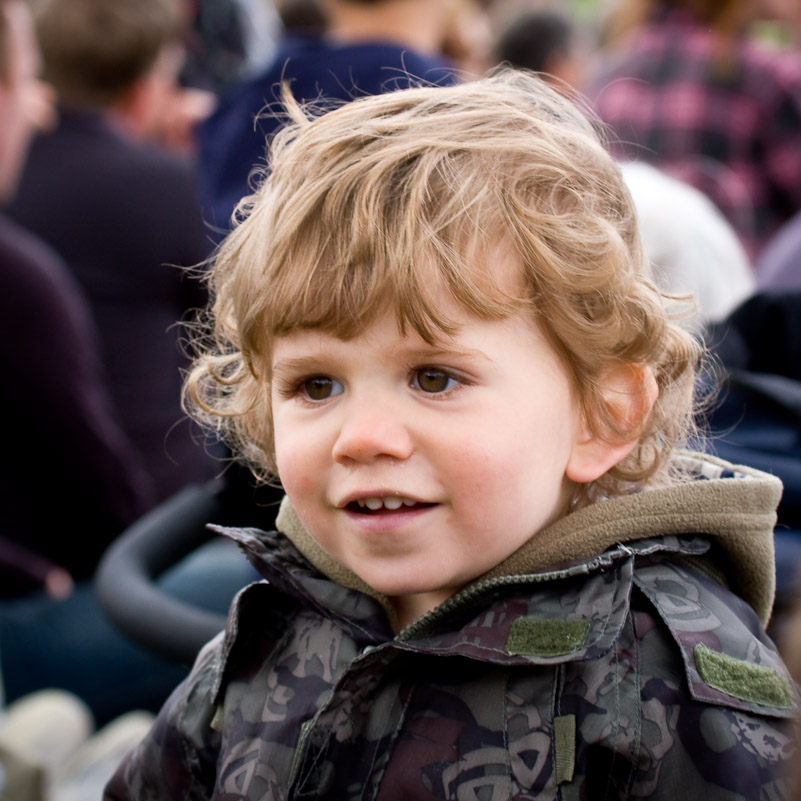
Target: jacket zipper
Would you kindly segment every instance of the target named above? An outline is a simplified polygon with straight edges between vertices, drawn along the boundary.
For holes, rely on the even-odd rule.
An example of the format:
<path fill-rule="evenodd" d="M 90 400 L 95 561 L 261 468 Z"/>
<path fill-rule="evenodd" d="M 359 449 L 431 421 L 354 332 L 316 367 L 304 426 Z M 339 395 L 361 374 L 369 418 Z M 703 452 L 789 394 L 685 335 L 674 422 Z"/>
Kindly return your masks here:
<path fill-rule="evenodd" d="M 561 570 L 516 576 L 504 576 L 486 580 L 461 591 L 432 610 L 411 623 L 399 632 L 394 639 L 398 642 L 405 642 L 418 637 L 427 629 L 433 626 L 460 606 L 467 603 L 482 594 L 497 588 L 530 583 L 537 583 L 588 574 L 605 564 L 611 564 L 612 560 L 598 556 L 582 564 Z"/>

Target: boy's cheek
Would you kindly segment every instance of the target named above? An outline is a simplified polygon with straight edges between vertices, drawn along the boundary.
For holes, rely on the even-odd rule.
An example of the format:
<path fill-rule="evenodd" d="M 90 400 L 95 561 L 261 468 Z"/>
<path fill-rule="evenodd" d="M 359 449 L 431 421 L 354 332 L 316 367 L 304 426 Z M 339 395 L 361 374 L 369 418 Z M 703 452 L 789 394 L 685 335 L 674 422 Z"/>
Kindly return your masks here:
<path fill-rule="evenodd" d="M 278 474 L 283 488 L 297 510 L 302 506 L 306 506 L 313 495 L 321 473 L 322 467 L 317 460 L 302 453 L 300 448 L 292 447 L 289 442 L 276 440 L 275 460 Z"/>

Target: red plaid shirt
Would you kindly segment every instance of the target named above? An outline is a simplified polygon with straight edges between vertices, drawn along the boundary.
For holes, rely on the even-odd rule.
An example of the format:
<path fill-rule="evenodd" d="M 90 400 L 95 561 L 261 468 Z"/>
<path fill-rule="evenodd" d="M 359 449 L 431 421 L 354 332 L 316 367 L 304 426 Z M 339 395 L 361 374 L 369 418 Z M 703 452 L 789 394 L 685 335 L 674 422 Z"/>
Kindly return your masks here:
<path fill-rule="evenodd" d="M 741 37 L 727 52 L 712 32 L 681 10 L 660 12 L 633 37 L 625 52 L 604 67 L 588 91 L 602 120 L 609 125 L 612 150 L 618 158 L 646 160 L 705 192 L 729 219 L 753 258 L 775 230 L 801 208 L 801 55 L 771 52 Z"/>

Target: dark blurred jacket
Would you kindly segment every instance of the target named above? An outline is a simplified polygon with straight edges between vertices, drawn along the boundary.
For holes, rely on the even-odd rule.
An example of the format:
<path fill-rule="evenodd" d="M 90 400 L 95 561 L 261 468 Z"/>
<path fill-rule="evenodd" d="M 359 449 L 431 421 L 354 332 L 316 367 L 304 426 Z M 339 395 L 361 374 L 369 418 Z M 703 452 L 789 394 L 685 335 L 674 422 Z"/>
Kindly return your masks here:
<path fill-rule="evenodd" d="M 95 336 L 85 301 L 65 266 L 45 245 L 0 215 L 0 323 L 3 332 L 0 343 L 4 382 L 1 399 L 4 459 L 0 471 L 0 597 L 10 597 L 36 588 L 52 564 L 68 569 L 76 579 L 89 577 L 106 546 L 153 501 L 153 488 L 136 453 L 115 419 L 100 367 Z M 69 531 L 71 521 L 79 527 L 79 538 Z"/>
<path fill-rule="evenodd" d="M 270 66 L 261 74 L 228 90 L 222 98 L 216 111 L 198 127 L 203 210 L 207 220 L 221 235 L 229 229 L 232 212 L 240 199 L 253 192 L 249 178 L 254 167 L 265 167 L 268 139 L 283 122 L 280 110 L 281 83 L 285 82 L 298 102 L 344 102 L 360 96 L 380 94 L 422 83 L 453 84 L 456 78 L 452 64 L 443 57 L 432 57 L 389 43 L 334 44 L 319 36 L 291 36 L 282 42 Z"/>
<path fill-rule="evenodd" d="M 16 198 L 8 210 L 13 218 L 48 242 L 64 259 L 87 295 L 101 340 L 101 352 L 112 396 L 127 435 L 138 449 L 155 484 L 157 499 L 165 498 L 190 481 L 205 480 L 215 472 L 217 462 L 207 457 L 197 433 L 180 410 L 181 369 L 187 361 L 180 348 L 180 322 L 188 311 L 205 304 L 206 296 L 201 282 L 179 268 L 199 265 L 210 253 L 210 243 L 200 215 L 193 167 L 175 156 L 127 138 L 99 113 L 61 109 L 58 128 L 35 138 Z"/>

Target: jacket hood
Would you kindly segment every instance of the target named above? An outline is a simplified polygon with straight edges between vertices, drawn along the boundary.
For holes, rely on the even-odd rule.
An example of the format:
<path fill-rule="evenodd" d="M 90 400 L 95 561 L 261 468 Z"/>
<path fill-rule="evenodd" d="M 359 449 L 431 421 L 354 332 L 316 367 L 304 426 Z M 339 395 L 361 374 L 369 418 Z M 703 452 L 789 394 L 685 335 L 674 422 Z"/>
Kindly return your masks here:
<path fill-rule="evenodd" d="M 709 455 L 683 452 L 676 456 L 685 474 L 693 476 L 693 480 L 601 501 L 575 511 L 535 534 L 518 550 L 474 582 L 501 577 L 532 574 L 598 555 L 614 545 L 657 536 L 681 534 L 704 534 L 716 547 L 715 566 L 734 592 L 750 604 L 765 626 L 769 620 L 775 591 L 775 570 L 773 532 L 782 485 L 776 477 L 746 466 L 734 465 Z M 277 527 L 318 570 L 340 584 L 359 591 L 379 601 L 394 619 L 390 599 L 371 588 L 354 573 L 330 557 L 307 532 L 288 499 L 284 498 L 277 519 Z"/>

